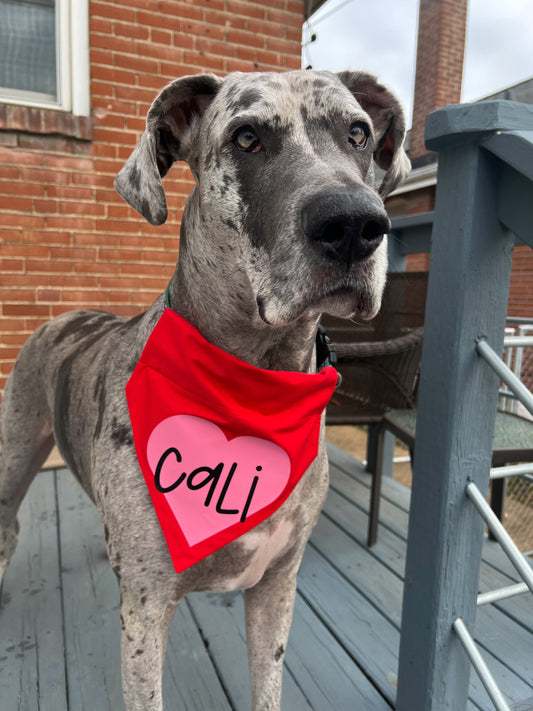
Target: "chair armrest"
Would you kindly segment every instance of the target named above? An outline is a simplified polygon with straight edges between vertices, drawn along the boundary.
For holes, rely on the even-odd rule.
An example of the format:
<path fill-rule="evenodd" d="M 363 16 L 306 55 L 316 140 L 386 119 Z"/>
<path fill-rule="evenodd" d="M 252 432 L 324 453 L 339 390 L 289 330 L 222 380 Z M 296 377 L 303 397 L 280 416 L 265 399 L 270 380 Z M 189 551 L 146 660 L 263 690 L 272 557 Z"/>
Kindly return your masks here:
<path fill-rule="evenodd" d="M 416 347 L 422 343 L 424 330 L 423 327 L 418 327 L 407 333 L 398 337 L 382 341 L 375 341 L 355 342 L 345 343 L 335 342 L 334 345 L 338 358 L 344 360 L 392 355 L 410 350 Z"/>

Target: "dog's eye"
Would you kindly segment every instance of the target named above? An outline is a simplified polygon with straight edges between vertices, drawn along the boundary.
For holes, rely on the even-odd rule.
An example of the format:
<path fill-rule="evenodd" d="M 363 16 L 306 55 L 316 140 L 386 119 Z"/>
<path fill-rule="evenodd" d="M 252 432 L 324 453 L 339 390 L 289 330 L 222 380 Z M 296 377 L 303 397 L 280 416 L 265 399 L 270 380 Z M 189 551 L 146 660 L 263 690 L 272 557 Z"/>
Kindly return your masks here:
<path fill-rule="evenodd" d="M 261 150 L 262 146 L 256 134 L 252 128 L 247 126 L 237 130 L 233 137 L 233 144 L 241 151 L 255 153 Z"/>
<path fill-rule="evenodd" d="M 354 123 L 350 129 L 349 137 L 349 141 L 356 149 L 360 150 L 364 150 L 367 146 L 369 135 L 368 129 L 366 125 L 358 122 L 359 123 Z"/>

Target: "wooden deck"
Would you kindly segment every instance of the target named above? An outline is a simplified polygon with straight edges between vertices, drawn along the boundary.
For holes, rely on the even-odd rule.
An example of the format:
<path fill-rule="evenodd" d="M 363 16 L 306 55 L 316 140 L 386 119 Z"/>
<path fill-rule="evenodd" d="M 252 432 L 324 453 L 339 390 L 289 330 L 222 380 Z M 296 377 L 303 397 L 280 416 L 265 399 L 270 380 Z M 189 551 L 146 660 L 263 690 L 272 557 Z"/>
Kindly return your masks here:
<path fill-rule="evenodd" d="M 120 689 L 118 587 L 107 561 L 99 516 L 71 475 L 62 469 L 39 474 L 20 512 L 21 532 L 17 551 L 8 570 L 2 592 L 0 615 L 0 711 L 118 711 L 123 708 Z M 358 462 L 332 446 L 330 450 L 331 489 L 327 504 L 307 549 L 299 579 L 299 590 L 285 670 L 283 708 L 289 711 L 385 711 L 394 707 L 409 497 L 408 490 L 392 482 L 384 485 L 379 542 L 370 552 L 365 545 L 370 480 Z M 249 710 L 249 689 L 241 593 L 223 595 L 192 594 L 179 607 L 170 634 L 164 680 L 165 708 L 192 711 Z M 524 595 L 479 609 L 476 632 L 484 657 L 514 710 L 533 710 L 533 599 Z M 495 543 L 485 542 L 479 590 L 483 591 L 515 582 L 517 577 Z M 489 699 L 473 672 L 468 709 L 493 709 Z"/>

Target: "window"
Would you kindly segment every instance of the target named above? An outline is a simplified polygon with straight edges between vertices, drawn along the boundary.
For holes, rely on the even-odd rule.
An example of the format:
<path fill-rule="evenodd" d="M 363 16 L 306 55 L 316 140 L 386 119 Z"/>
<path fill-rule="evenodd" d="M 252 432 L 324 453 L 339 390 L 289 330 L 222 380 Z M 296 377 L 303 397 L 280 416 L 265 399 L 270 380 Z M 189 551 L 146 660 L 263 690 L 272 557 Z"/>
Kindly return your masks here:
<path fill-rule="evenodd" d="M 0 97 L 0 102 L 58 109 L 71 112 L 77 115 L 89 115 L 88 20 L 88 0 L 0 0 Z"/>

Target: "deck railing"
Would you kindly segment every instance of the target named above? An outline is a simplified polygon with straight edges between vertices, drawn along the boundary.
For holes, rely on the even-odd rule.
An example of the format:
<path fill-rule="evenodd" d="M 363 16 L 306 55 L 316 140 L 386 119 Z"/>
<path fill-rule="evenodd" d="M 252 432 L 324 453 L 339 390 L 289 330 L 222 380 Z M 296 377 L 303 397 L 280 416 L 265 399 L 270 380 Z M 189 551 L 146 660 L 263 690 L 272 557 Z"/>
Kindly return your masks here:
<path fill-rule="evenodd" d="M 494 538 L 498 541 L 525 583 L 505 587 L 477 598 L 477 604 L 486 604 L 487 600 L 501 600 L 530 590 L 533 594 L 533 571 L 508 534 L 477 487 L 472 481 L 466 485 L 466 493 L 487 525 Z M 458 636 L 473 666 L 485 687 L 497 711 L 511 711 L 511 710 L 483 659 L 479 653 L 472 637 L 461 618 L 457 618 L 453 624 L 454 631 Z M 516 375 L 484 340 L 480 339 L 476 345 L 476 351 L 490 366 L 515 396 L 533 416 L 533 396 Z M 529 474 L 533 473 L 533 463 L 490 469 L 490 479 L 506 476 Z M 505 469 L 504 474 L 498 469 Z M 525 345 L 530 345 L 527 339 Z"/>
<path fill-rule="evenodd" d="M 418 419 L 403 606 L 397 702 L 396 711 L 462 711 L 467 705 L 470 671 L 465 654 L 475 663 L 497 709 L 508 709 L 469 633 L 475 622 L 483 527 L 477 506 L 487 496 L 499 377 L 479 356 L 489 342 L 496 353 L 502 353 L 513 248 L 516 240 L 533 247 L 533 106 L 499 101 L 449 107 L 429 115 L 426 125 L 426 143 L 429 149 L 440 152 L 418 409 Z M 528 584 L 531 568 L 522 555 L 518 553 Z"/>
<path fill-rule="evenodd" d="M 504 360 L 506 364 L 518 378 L 521 379 L 523 369 L 527 378 L 526 386 L 533 388 L 533 341 L 533 319 L 507 317 L 506 324 L 504 346 Z M 510 390 L 505 387 L 499 391 L 500 396 L 499 405 L 500 409 L 514 413 L 518 412 L 518 400 Z"/>

